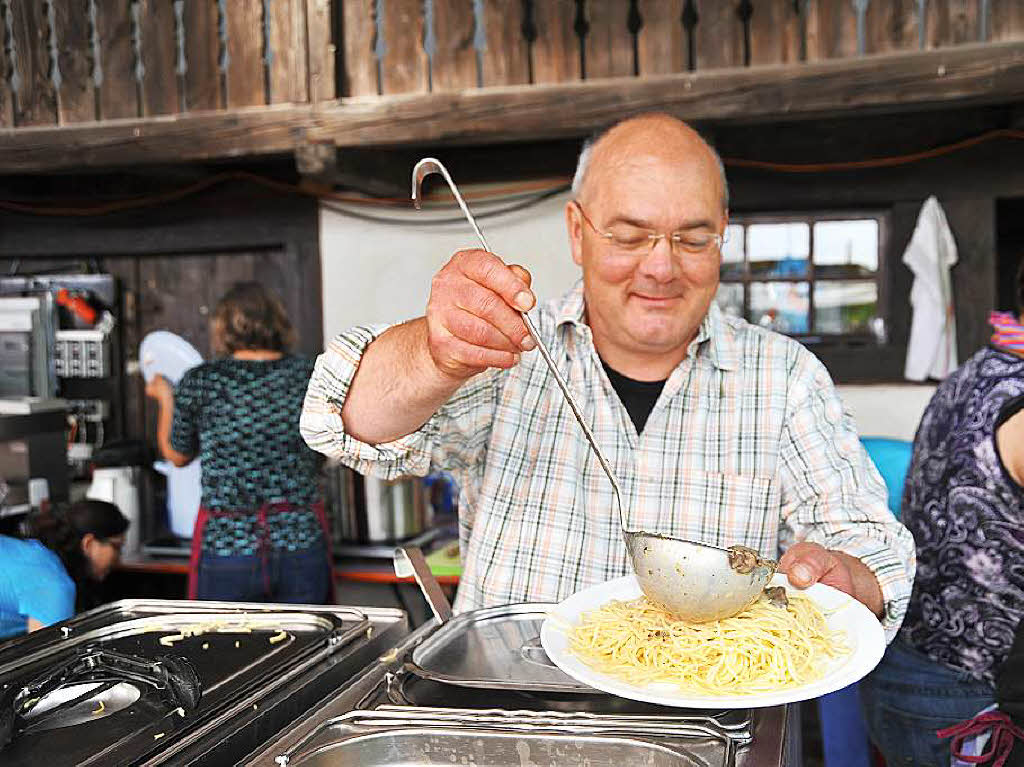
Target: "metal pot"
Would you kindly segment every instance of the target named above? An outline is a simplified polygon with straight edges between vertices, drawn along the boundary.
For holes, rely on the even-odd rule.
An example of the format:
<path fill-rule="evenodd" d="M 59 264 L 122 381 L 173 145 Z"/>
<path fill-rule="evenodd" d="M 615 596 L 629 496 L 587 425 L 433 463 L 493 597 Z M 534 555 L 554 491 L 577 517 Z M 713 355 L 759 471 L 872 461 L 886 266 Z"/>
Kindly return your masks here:
<path fill-rule="evenodd" d="M 403 541 L 423 533 L 429 522 L 427 490 L 421 478 L 406 478 L 390 481 L 363 476 L 341 465 L 328 466 L 327 490 L 335 543 L 390 543 Z"/>

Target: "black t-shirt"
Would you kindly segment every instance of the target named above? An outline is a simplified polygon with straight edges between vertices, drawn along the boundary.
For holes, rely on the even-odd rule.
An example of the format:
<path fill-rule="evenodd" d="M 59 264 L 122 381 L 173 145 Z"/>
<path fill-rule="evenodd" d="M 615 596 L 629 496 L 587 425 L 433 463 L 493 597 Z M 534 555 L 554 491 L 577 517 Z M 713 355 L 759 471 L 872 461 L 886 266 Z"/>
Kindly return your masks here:
<path fill-rule="evenodd" d="M 632 379 L 625 376 L 612 369 L 602 359 L 602 364 L 608 376 L 609 380 L 628 413 L 635 427 L 638 434 L 642 433 L 645 424 L 665 385 L 665 380 L 649 382 Z"/>

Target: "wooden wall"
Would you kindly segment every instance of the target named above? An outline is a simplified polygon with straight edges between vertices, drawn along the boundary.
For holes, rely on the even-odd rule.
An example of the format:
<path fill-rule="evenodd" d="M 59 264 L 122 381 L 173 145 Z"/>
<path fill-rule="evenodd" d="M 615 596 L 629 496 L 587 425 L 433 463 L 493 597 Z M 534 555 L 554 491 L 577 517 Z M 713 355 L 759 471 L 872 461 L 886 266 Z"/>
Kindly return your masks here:
<path fill-rule="evenodd" d="M 1024 5 L 1018 0 L 667 0 L 344 0 L 341 5 L 339 96 L 364 96 L 447 91 L 483 87 L 558 83 L 597 78 L 643 76 L 755 66 L 790 65 L 827 59 L 930 49 L 970 43 L 1024 39 Z"/>
<path fill-rule="evenodd" d="M 312 356 L 322 350 L 322 300 L 318 230 L 318 208 L 315 200 L 276 196 L 251 188 L 222 189 L 173 204 L 135 212 L 87 219 L 51 219 L 0 213 L 0 272 L 63 269 L 74 271 L 86 263 L 118 277 L 122 293 L 118 330 L 125 360 L 136 360 L 140 340 L 152 330 L 165 329 L 182 335 L 209 359 L 208 319 L 219 297 L 236 281 L 257 279 L 280 296 L 297 331 L 297 352 Z M 122 428 L 119 436 L 155 438 L 155 409 L 144 396 L 142 376 L 134 375 L 123 381 L 124 400 L 115 420 Z M 99 189 L 118 184 L 116 178 L 94 182 Z"/>
<path fill-rule="evenodd" d="M 0 0 L 0 127 L 47 126 L 285 103 L 315 102 L 335 98 L 331 5 L 322 0 L 61 0 Z"/>
<path fill-rule="evenodd" d="M 969 43 L 1024 39 L 1024 5 L 1018 0 L 489 0 L 64 0 L 0 0 L 0 127 L 52 126 L 276 105 L 318 103 L 346 96 L 370 96 L 459 90 L 776 65 L 945 47 Z"/>

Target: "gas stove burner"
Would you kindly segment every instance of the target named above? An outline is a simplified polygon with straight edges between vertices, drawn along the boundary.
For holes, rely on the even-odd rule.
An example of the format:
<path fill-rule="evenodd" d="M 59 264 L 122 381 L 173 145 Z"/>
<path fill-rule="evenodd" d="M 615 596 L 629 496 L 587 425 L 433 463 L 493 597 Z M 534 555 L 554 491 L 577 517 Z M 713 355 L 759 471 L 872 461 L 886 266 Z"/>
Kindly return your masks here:
<path fill-rule="evenodd" d="M 83 648 L 67 663 L 34 679 L 19 689 L 14 688 L 0 695 L 0 750 L 19 735 L 79 724 L 109 715 L 132 705 L 145 691 L 154 690 L 172 707 L 181 707 L 187 714 L 196 708 L 201 698 L 201 685 L 197 672 L 186 658 L 178 656 L 161 656 L 153 660 L 100 648 Z"/>
<path fill-rule="evenodd" d="M 110 686 L 102 682 L 89 682 L 64 685 L 47 694 L 22 716 L 30 727 L 36 720 L 44 718 L 41 724 L 33 729 L 38 731 L 71 726 L 104 718 L 131 706 L 140 698 L 141 692 L 136 685 L 126 682 L 118 682 Z M 56 716 L 45 716 L 57 708 L 61 709 L 60 714 Z"/>

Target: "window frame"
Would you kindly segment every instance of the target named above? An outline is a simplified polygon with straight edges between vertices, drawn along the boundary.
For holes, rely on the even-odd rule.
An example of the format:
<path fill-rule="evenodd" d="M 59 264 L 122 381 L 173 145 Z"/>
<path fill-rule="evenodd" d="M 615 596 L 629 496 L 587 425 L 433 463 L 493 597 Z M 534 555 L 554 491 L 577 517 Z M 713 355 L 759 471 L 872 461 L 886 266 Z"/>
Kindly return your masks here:
<path fill-rule="evenodd" d="M 873 279 L 877 291 L 876 316 L 882 319 L 886 335 L 890 332 L 887 244 L 891 227 L 889 210 L 882 208 L 850 208 L 813 211 L 730 213 L 728 225 L 741 225 L 743 229 L 743 250 L 742 275 L 725 278 L 720 275 L 720 285 L 741 285 L 743 289 L 743 318 L 749 317 L 751 286 L 755 283 L 802 283 L 808 285 L 808 332 L 785 334 L 807 345 L 827 347 L 862 347 L 866 345 L 885 346 L 889 340 L 881 341 L 869 330 L 864 332 L 832 334 L 815 332 L 815 285 L 820 282 L 868 283 L 872 278 L 817 277 L 814 261 L 814 225 L 819 222 L 870 219 L 877 222 L 878 230 L 877 256 L 878 264 Z M 751 273 L 747 241 L 749 225 L 763 224 L 789 224 L 802 223 L 808 225 L 808 270 L 803 276 L 773 277 L 758 277 Z"/>

